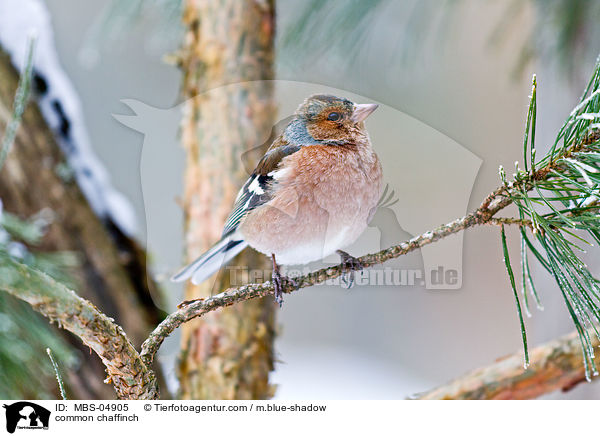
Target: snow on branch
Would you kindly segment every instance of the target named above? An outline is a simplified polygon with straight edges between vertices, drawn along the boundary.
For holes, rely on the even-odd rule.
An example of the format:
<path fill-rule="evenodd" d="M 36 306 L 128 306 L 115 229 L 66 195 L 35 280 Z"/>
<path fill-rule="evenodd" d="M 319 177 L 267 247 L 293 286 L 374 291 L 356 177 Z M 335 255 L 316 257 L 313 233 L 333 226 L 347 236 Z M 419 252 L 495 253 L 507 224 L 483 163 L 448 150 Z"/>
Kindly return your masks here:
<path fill-rule="evenodd" d="M 60 63 L 54 42 L 54 35 L 49 11 L 42 0 L 1 0 L 0 5 L 0 48 L 10 55 L 14 67 L 23 72 L 26 66 L 27 42 L 32 35 L 36 36 L 36 48 L 33 63 L 33 85 L 39 107 L 74 173 L 75 178 L 95 213 L 102 218 L 111 220 L 124 233 L 130 237 L 136 230 L 136 218 L 132 207 L 128 200 L 111 185 L 108 172 L 94 152 L 87 130 L 80 101 L 76 91 Z"/>

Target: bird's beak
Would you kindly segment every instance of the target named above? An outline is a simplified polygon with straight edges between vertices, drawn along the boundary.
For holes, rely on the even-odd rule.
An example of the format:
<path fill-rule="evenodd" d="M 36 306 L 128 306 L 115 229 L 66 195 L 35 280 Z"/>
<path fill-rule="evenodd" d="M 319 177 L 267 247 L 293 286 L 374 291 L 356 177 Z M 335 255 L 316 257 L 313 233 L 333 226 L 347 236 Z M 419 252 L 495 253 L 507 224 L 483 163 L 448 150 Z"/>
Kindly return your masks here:
<path fill-rule="evenodd" d="M 351 119 L 354 123 L 358 123 L 364 121 L 374 110 L 378 108 L 378 104 L 355 104 L 353 113 Z"/>

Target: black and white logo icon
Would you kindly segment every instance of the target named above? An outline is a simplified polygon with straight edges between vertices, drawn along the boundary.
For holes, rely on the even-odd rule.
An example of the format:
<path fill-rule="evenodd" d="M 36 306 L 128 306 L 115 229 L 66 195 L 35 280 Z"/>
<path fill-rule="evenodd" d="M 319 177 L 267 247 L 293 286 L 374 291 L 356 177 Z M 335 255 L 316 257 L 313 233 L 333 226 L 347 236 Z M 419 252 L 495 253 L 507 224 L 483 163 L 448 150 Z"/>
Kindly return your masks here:
<path fill-rule="evenodd" d="M 48 429 L 50 416 L 51 412 L 43 407 L 31 402 L 22 401 L 8 405 L 4 405 L 6 417 L 6 430 L 10 433 L 14 433 L 16 429 Z"/>

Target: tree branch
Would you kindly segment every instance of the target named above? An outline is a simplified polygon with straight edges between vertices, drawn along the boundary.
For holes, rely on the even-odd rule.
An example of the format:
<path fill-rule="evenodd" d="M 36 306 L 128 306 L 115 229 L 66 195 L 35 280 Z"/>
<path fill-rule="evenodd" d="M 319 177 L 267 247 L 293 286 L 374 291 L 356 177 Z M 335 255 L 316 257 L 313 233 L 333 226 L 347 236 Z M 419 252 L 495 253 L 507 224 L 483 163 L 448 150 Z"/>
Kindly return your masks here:
<path fill-rule="evenodd" d="M 558 339 L 553 340 L 530 351 L 531 364 L 526 371 L 523 367 L 523 356 L 521 352 L 502 358 L 492 365 L 475 370 L 449 383 L 424 393 L 418 394 L 410 398 L 419 400 L 434 399 L 532 399 L 559 389 L 566 392 L 581 382 L 586 380 L 582 350 L 577 332 L 573 332 Z M 594 333 L 589 330 L 589 335 L 593 340 L 594 349 L 600 345 Z M 600 358 L 596 358 L 596 363 L 600 363 Z"/>
<path fill-rule="evenodd" d="M 153 372 L 146 366 L 120 326 L 116 325 L 112 320 L 95 308 L 92 304 L 47 275 L 14 261 L 5 254 L 0 254 L 0 289 L 30 304 L 32 308 L 58 324 L 62 328 L 76 335 L 100 357 L 107 370 L 108 376 L 106 383 L 113 383 L 119 399 L 158 399 L 158 386 Z"/>
<path fill-rule="evenodd" d="M 179 310 L 171 314 L 154 329 L 142 346 L 141 358 L 148 366 L 152 363 L 156 353 L 165 339 L 177 328 L 186 322 L 212 311 L 246 300 L 272 295 L 274 290 L 271 281 L 260 284 L 250 284 L 230 289 L 206 299 L 193 300 L 182 304 Z M 512 185 L 499 188 L 488 196 L 477 210 L 470 214 L 400 244 L 381 251 L 358 258 L 364 268 L 376 265 L 401 256 L 453 234 L 474 226 L 488 223 L 492 219 L 493 215 L 510 204 L 512 200 L 504 195 L 507 189 L 511 189 Z M 343 263 L 335 266 L 324 268 L 300 277 L 294 277 L 295 285 L 287 282 L 284 286 L 283 292 L 289 293 L 305 287 L 313 286 L 338 277 L 349 270 Z"/>
<path fill-rule="evenodd" d="M 528 219 L 524 219 L 505 217 L 501 217 L 497 218 L 490 218 L 487 222 L 487 224 L 500 226 L 505 225 L 516 225 L 520 227 L 526 227 L 532 230 L 533 229 L 533 225 L 532 221 Z"/>
<path fill-rule="evenodd" d="M 376 253 L 363 256 L 358 258 L 364 269 L 401 256 L 453 234 L 474 226 L 486 224 L 500 225 L 505 224 L 515 224 L 533 227 L 527 220 L 518 220 L 511 218 L 494 218 L 495 214 L 512 203 L 511 195 L 533 189 L 533 181 L 540 181 L 552 176 L 551 170 L 558 168 L 561 164 L 551 160 L 548 164 L 531 173 L 528 178 L 507 182 L 488 195 L 475 211 L 463 217 L 424 233 L 405 242 L 380 251 Z M 231 288 L 221 293 L 206 299 L 191 300 L 182 304 L 179 310 L 171 314 L 157 326 L 142 345 L 141 358 L 148 365 L 152 363 L 155 355 L 163 342 L 176 328 L 193 319 L 215 310 L 240 302 L 273 294 L 273 285 L 268 281 L 261 284 L 250 284 L 235 288 Z M 338 277 L 349 270 L 345 265 L 341 264 L 335 266 L 324 268 L 300 277 L 294 277 L 295 284 L 287 282 L 282 292 L 289 293 L 305 287 L 313 286 Z M 586 146 L 593 142 L 594 138 L 588 138 L 587 141 L 573 146 L 566 151 L 565 156 L 569 156 L 572 152 L 585 150 Z"/>

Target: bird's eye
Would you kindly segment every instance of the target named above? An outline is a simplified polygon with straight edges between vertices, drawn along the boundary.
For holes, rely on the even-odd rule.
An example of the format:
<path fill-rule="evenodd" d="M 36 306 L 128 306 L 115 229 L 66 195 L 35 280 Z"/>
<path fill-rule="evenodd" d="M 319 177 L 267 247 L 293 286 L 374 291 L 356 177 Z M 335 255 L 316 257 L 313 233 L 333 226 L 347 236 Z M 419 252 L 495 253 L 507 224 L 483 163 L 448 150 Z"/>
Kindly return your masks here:
<path fill-rule="evenodd" d="M 341 117 L 340 113 L 336 112 L 332 112 L 328 115 L 328 119 L 332 121 L 338 121 Z"/>

